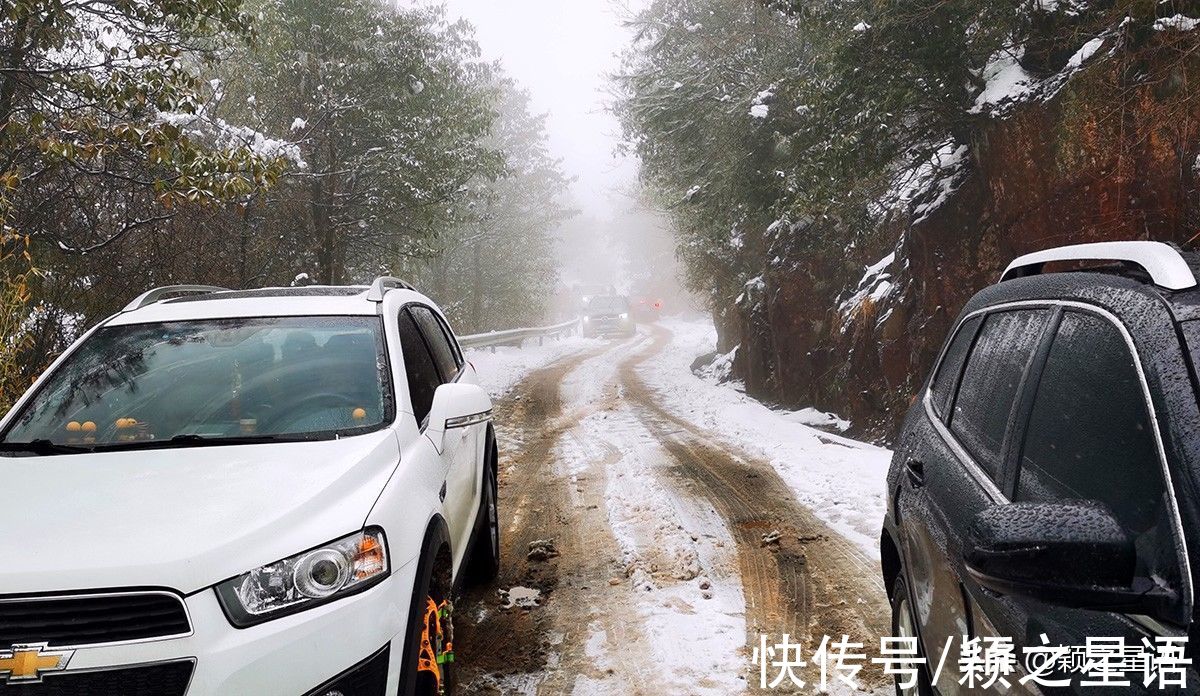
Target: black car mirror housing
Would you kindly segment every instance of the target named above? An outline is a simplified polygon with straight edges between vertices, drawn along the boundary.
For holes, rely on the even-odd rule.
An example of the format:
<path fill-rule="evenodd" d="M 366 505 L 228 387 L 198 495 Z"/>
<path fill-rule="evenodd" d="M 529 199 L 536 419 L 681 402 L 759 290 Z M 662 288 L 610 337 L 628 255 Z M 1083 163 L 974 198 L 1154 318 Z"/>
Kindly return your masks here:
<path fill-rule="evenodd" d="M 980 512 L 973 521 L 964 549 L 964 558 L 969 575 L 985 589 L 1000 595 L 1021 596 L 1064 607 L 1124 612 L 1166 618 L 1175 599 L 1174 593 L 1145 578 L 1135 578 L 1136 552 L 1133 541 L 1105 505 L 1080 501 L 1063 504 L 1019 503 L 999 505 Z"/>

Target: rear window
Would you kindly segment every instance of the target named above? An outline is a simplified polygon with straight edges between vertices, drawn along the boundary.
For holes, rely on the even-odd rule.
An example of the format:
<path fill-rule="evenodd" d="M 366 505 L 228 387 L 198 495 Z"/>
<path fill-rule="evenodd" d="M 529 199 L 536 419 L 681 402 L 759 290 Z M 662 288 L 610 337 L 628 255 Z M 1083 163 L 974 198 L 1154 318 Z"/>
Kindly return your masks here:
<path fill-rule="evenodd" d="M 981 321 L 979 316 L 966 319 L 960 326 L 948 348 L 935 376 L 931 387 L 935 412 L 944 419 L 947 413 L 969 349 L 973 341 Z"/>
<path fill-rule="evenodd" d="M 453 381 L 458 372 L 461 364 L 442 324 L 428 307 L 413 305 L 408 308 L 421 332 L 437 365 L 443 382 Z"/>
<path fill-rule="evenodd" d="M 630 307 L 628 301 L 625 297 L 617 296 L 599 296 L 591 299 L 587 305 L 587 310 L 589 314 L 595 314 L 612 313 L 616 314 L 628 312 Z"/>
<path fill-rule="evenodd" d="M 987 317 L 967 361 L 958 395 L 954 400 L 950 429 L 975 460 L 995 481 L 998 477 L 1002 458 L 1002 449 L 1009 419 L 1023 377 L 1033 357 L 1049 316 L 1048 310 L 1001 311 Z"/>

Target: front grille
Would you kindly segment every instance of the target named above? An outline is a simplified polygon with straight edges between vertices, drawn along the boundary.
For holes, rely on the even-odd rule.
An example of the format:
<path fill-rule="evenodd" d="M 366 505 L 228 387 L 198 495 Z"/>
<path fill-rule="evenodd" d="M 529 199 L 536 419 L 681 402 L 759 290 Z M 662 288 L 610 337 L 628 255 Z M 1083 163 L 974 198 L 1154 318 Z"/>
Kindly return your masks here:
<path fill-rule="evenodd" d="M 157 592 L 81 595 L 54 597 L 0 598 L 0 647 L 21 643 L 48 643 L 53 647 L 76 646 L 146 639 L 187 634 L 191 629 L 182 599 L 172 594 Z"/>
<path fill-rule="evenodd" d="M 42 682 L 31 684 L 0 684 L 0 694 L 7 696 L 184 696 L 195 665 L 191 660 L 148 665 L 127 667 L 97 671 L 56 673 L 43 676 Z"/>

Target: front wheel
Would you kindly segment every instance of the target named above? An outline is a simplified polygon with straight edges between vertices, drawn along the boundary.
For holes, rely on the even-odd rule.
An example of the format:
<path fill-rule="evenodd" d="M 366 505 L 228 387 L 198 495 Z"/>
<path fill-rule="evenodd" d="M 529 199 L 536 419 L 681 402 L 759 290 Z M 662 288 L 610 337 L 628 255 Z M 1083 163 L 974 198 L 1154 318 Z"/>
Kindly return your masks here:
<path fill-rule="evenodd" d="M 892 597 L 892 636 L 899 638 L 911 638 L 917 641 L 918 654 L 922 653 L 916 620 L 906 583 L 902 571 L 894 582 Z M 895 686 L 897 696 L 931 696 L 933 692 L 930 685 L 927 671 L 923 665 L 917 665 L 917 679 L 911 684 L 901 685 L 901 676 L 897 676 Z"/>
<path fill-rule="evenodd" d="M 421 696 L 440 696 L 454 693 L 453 605 L 449 599 L 440 599 L 440 593 L 432 592 L 425 597 L 425 607 L 419 618 L 421 622 L 421 631 L 418 643 L 417 665 L 418 675 L 416 693 Z"/>
<path fill-rule="evenodd" d="M 412 599 L 401 675 L 400 696 L 443 696 L 454 693 L 455 683 L 453 612 L 449 546 L 439 543 L 422 558 Z"/>

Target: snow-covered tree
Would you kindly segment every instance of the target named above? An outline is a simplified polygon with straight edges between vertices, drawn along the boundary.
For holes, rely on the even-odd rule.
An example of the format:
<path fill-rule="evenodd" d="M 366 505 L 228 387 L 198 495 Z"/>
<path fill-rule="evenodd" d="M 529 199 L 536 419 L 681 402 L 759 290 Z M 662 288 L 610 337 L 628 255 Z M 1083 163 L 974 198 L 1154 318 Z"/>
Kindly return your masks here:
<path fill-rule="evenodd" d="M 786 196 L 788 156 L 786 134 L 794 118 L 786 91 L 811 61 L 805 37 L 777 13 L 752 0 L 656 0 L 630 22 L 637 35 L 616 78 L 618 97 L 614 107 L 623 125 L 628 146 L 641 161 L 643 179 L 660 204 L 674 214 L 688 286 L 711 299 L 714 309 L 730 306 L 746 281 L 761 267 L 765 233 L 779 199 Z"/>
<path fill-rule="evenodd" d="M 479 331 L 534 325 L 546 319 L 558 276 L 553 230 L 573 213 L 566 200 L 569 181 L 561 171 L 560 162 L 550 154 L 546 140 L 545 115 L 532 114 L 529 96 L 506 77 L 496 79 L 492 107 L 497 114 L 486 144 L 504 155 L 504 169 L 498 176 L 478 176 L 469 183 L 457 214 L 459 222 L 432 239 L 428 262 L 413 264 L 424 289 L 441 303 L 462 330 Z"/>
<path fill-rule="evenodd" d="M 250 38 L 250 23 L 237 0 L 180 0 L 169 2 L 11 0 L 0 5 L 0 405 L 9 401 L 44 364 L 44 356 L 62 346 L 64 307 L 45 301 L 56 289 L 78 297 L 86 288 L 74 274 L 52 272 L 62 259 L 100 251 L 138 231 L 157 228 L 183 206 L 236 199 L 272 182 L 285 165 L 285 154 L 247 132 L 202 117 L 211 90 L 203 72 L 224 49 Z"/>
<path fill-rule="evenodd" d="M 256 8 L 258 44 L 224 66 L 229 89 L 224 105 L 236 118 L 272 133 L 290 133 L 299 143 L 306 169 L 289 172 L 286 183 L 269 196 L 262 226 L 295 241 L 294 273 L 311 270 L 319 282 L 338 283 L 363 279 L 396 266 L 451 220 L 449 216 L 472 178 L 500 173 L 503 156 L 483 144 L 494 118 L 489 103 L 493 66 L 481 61 L 468 24 L 448 22 L 440 8 L 396 9 L 378 0 L 261 0 Z"/>

